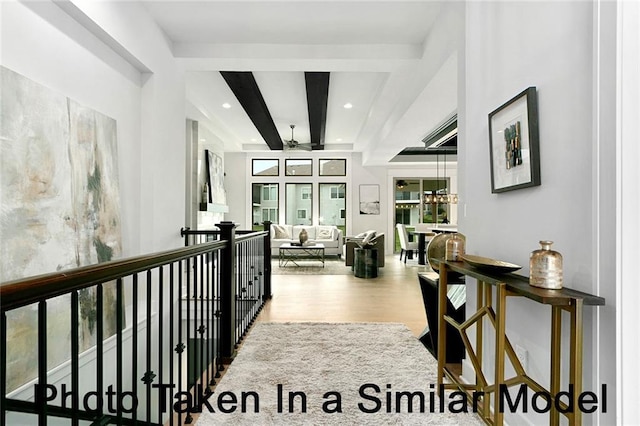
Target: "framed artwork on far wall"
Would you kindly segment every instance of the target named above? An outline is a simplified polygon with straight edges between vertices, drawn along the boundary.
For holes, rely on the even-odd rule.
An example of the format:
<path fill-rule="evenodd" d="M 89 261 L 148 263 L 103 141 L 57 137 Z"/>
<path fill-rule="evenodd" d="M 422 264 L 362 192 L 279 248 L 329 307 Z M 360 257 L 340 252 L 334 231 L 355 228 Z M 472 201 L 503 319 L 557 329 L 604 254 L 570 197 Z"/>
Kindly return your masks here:
<path fill-rule="evenodd" d="M 536 87 L 530 87 L 519 94 L 489 114 L 489 127 L 491 182 L 492 193 L 499 193 L 529 187 L 541 185 L 540 172 L 539 143 L 537 101 Z"/>
<path fill-rule="evenodd" d="M 369 215 L 380 215 L 380 196 L 379 185 L 375 184 L 361 184 L 359 187 L 359 208 L 360 214 Z"/>

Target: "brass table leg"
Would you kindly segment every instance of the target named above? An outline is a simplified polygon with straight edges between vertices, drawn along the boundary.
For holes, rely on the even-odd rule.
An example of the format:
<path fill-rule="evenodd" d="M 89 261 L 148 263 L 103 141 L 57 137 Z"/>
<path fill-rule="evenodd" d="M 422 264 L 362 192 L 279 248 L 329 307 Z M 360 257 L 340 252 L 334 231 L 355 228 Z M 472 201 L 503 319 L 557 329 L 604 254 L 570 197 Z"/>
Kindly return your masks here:
<path fill-rule="evenodd" d="M 437 355 L 438 369 L 437 374 L 438 394 L 442 399 L 445 394 L 440 394 L 440 390 L 442 389 L 444 370 L 446 362 L 446 323 L 444 317 L 446 315 L 447 305 L 447 266 L 441 262 L 439 273 L 438 296 L 438 344 Z"/>
<path fill-rule="evenodd" d="M 482 317 L 477 321 L 476 336 L 476 354 L 480 367 L 482 364 L 483 335 L 483 328 L 484 318 Z M 476 312 L 485 306 L 486 301 L 485 296 L 485 288 L 489 288 L 487 284 L 483 282 L 478 280 L 476 300 Z M 478 391 L 482 390 L 479 388 L 481 383 L 478 380 L 478 376 L 476 373 L 476 390 Z"/>
<path fill-rule="evenodd" d="M 581 411 L 578 405 L 578 398 L 582 391 L 583 341 L 583 299 L 575 299 L 575 304 L 571 310 L 571 325 L 570 366 L 569 383 L 573 384 L 574 390 L 573 408 L 574 408 L 572 425 L 581 425 Z"/>
<path fill-rule="evenodd" d="M 505 357 L 505 343 L 506 321 L 506 284 L 502 282 L 496 283 L 496 319 L 495 330 L 496 334 L 495 351 L 495 378 L 494 413 L 494 425 L 502 425 L 504 416 L 500 409 L 500 385 L 504 383 Z"/>
<path fill-rule="evenodd" d="M 561 353 L 561 344 L 562 308 L 559 306 L 552 306 L 551 331 L 551 351 L 550 374 L 550 392 L 553 398 L 557 395 L 560 390 L 560 375 Z M 559 426 L 559 413 L 554 403 L 550 412 L 550 426 Z"/>

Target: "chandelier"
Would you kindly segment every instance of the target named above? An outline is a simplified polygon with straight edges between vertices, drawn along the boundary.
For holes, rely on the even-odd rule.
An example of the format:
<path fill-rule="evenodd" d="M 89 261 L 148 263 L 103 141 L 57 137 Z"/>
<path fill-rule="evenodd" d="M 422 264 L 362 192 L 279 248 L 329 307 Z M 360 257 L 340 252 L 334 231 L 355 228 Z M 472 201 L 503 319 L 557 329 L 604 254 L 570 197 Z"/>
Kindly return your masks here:
<path fill-rule="evenodd" d="M 437 154 L 436 159 L 436 181 L 437 189 L 433 192 L 429 194 L 424 194 L 424 204 L 458 204 L 458 195 L 453 193 L 448 195 L 447 190 L 447 183 L 442 190 L 439 187 L 440 182 L 439 179 L 439 154 Z M 446 154 L 445 152 L 444 165 L 444 178 L 446 183 Z"/>

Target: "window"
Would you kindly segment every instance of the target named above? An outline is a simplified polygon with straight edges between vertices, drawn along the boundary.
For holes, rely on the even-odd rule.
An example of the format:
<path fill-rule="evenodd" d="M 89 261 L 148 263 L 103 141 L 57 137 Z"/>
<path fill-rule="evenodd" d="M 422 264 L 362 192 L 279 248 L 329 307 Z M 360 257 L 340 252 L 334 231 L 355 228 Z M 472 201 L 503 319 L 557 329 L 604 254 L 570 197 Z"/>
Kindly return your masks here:
<path fill-rule="evenodd" d="M 312 206 L 313 198 L 312 183 L 287 183 L 285 187 L 285 223 L 295 225 L 312 225 Z"/>
<path fill-rule="evenodd" d="M 312 176 L 312 159 L 285 159 L 285 176 Z"/>
<path fill-rule="evenodd" d="M 319 176 L 346 176 L 346 159 L 319 159 Z"/>
<path fill-rule="evenodd" d="M 277 196 L 277 184 L 264 184 L 262 190 L 262 201 L 277 201 L 278 197 Z"/>
<path fill-rule="evenodd" d="M 279 159 L 252 159 L 252 176 L 279 176 Z"/>
<path fill-rule="evenodd" d="M 262 222 L 268 220 L 274 223 L 278 223 L 278 197 L 279 187 L 277 183 L 252 183 L 252 200 L 251 204 L 252 214 L 252 230 L 263 230 Z"/>
<path fill-rule="evenodd" d="M 277 220 L 277 208 L 263 208 L 262 211 L 262 217 L 263 221 L 267 221 L 276 222 Z"/>
<path fill-rule="evenodd" d="M 344 199 L 345 197 L 345 189 L 344 185 L 339 185 L 341 186 L 335 186 L 330 188 L 330 198 L 333 199 Z"/>
<path fill-rule="evenodd" d="M 346 235 L 346 183 L 319 183 L 319 225 L 334 225 L 343 231 L 343 235 Z"/>

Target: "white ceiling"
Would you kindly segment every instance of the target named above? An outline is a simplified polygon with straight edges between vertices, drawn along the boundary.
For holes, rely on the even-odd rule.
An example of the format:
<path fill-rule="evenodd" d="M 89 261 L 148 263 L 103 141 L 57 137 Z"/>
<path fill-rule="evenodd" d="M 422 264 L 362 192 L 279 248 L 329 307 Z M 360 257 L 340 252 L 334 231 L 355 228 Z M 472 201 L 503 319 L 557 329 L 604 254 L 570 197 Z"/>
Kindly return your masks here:
<path fill-rule="evenodd" d="M 446 8 L 445 1 L 316 1 L 300 0 L 210 1 L 144 1 L 145 6 L 171 42 L 174 55 L 187 72 L 186 102 L 201 114 L 200 121 L 222 141 L 228 151 L 269 149 L 218 71 L 252 71 L 281 137 L 286 140 L 291 138 L 290 124 L 295 124 L 295 139 L 302 143 L 310 142 L 305 88 L 304 71 L 329 71 L 330 77 L 325 143 L 325 150 L 356 150 L 385 162 L 405 147 L 421 145 L 420 139 L 456 108 L 450 101 L 456 94 L 445 95 L 446 100 L 433 99 L 434 94 L 443 91 L 428 89 L 433 76 L 426 76 L 429 58 L 424 55 L 433 25 Z M 447 85 L 457 87 L 455 69 L 446 73 Z M 343 108 L 347 101 L 354 106 L 350 109 Z M 222 103 L 230 103 L 231 109 L 222 108 Z M 442 112 L 433 106 L 443 103 Z"/>

